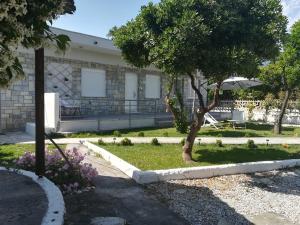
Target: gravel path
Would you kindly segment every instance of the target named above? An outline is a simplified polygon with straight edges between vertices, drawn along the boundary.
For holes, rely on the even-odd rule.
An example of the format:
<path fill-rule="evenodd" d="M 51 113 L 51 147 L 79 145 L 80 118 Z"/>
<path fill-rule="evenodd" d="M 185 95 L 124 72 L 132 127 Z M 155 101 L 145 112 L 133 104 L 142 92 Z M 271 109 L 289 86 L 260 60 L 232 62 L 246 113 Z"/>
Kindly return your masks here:
<path fill-rule="evenodd" d="M 184 180 L 178 180 L 160 183 L 152 184 L 148 186 L 149 191 L 155 193 L 164 201 L 166 201 L 170 208 L 184 217 L 193 225 L 222 225 L 243 224 L 286 225 L 295 224 L 300 225 L 300 168 L 295 169 L 266 172 L 247 175 L 237 175 L 217 177 L 206 179 Z"/>

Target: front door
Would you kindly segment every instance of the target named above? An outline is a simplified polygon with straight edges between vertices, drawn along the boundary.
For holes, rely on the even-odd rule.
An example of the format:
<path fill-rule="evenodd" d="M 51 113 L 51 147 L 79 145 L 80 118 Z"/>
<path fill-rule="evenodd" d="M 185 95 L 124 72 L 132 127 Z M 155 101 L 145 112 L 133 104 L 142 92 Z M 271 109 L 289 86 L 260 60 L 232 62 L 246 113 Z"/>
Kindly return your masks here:
<path fill-rule="evenodd" d="M 138 83 L 137 74 L 133 73 L 126 73 L 125 76 L 125 112 L 128 113 L 130 112 L 131 113 L 137 112 L 137 89 Z"/>

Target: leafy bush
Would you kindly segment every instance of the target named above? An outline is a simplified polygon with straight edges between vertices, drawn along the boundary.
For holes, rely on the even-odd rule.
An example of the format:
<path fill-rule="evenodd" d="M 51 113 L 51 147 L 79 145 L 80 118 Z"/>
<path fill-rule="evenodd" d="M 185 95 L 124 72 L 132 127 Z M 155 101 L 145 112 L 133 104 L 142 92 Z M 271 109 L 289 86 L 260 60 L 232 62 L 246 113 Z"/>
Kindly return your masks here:
<path fill-rule="evenodd" d="M 122 146 L 132 146 L 133 144 L 131 140 L 127 138 L 125 138 L 121 140 L 120 143 Z"/>
<path fill-rule="evenodd" d="M 256 148 L 257 146 L 255 144 L 254 140 L 249 139 L 247 142 L 247 147 L 251 149 L 252 148 Z"/>
<path fill-rule="evenodd" d="M 217 137 L 223 137 L 222 133 L 220 133 L 215 136 Z"/>
<path fill-rule="evenodd" d="M 252 137 L 251 133 L 248 133 L 248 132 L 244 134 L 244 137 Z"/>
<path fill-rule="evenodd" d="M 169 137 L 169 136 L 168 132 L 164 132 L 163 135 L 165 137 Z"/>
<path fill-rule="evenodd" d="M 216 145 L 219 147 L 223 147 L 223 145 L 222 140 L 216 140 Z"/>
<path fill-rule="evenodd" d="M 282 147 L 288 149 L 289 147 L 289 145 L 287 144 L 282 144 Z"/>
<path fill-rule="evenodd" d="M 121 137 L 122 135 L 120 131 L 116 130 L 113 132 L 113 136 L 117 137 Z"/>
<path fill-rule="evenodd" d="M 106 144 L 101 138 L 99 139 L 98 140 L 98 145 L 106 145 Z"/>
<path fill-rule="evenodd" d="M 186 139 L 184 137 L 183 139 L 181 139 L 180 143 L 183 147 L 185 145 Z"/>
<path fill-rule="evenodd" d="M 155 145 L 156 146 L 160 145 L 160 144 L 157 138 L 153 138 L 151 141 L 151 145 Z"/>
<path fill-rule="evenodd" d="M 144 132 L 139 132 L 137 136 L 140 137 L 144 137 L 145 136 Z"/>
<path fill-rule="evenodd" d="M 91 188 L 93 185 L 93 178 L 98 175 L 97 170 L 93 168 L 91 164 L 82 162 L 84 161 L 86 155 L 82 155 L 75 147 L 71 150 L 67 150 L 64 152 L 69 161 L 71 166 L 65 161 L 61 155 L 58 150 L 47 150 L 46 148 L 45 155 L 45 176 L 52 181 L 61 189 L 64 194 L 82 191 L 82 190 Z M 16 165 L 18 169 L 22 169 L 31 171 L 35 171 L 35 160 L 36 162 L 35 154 L 29 152 L 25 152 L 23 156 L 19 157 L 16 161 Z"/>

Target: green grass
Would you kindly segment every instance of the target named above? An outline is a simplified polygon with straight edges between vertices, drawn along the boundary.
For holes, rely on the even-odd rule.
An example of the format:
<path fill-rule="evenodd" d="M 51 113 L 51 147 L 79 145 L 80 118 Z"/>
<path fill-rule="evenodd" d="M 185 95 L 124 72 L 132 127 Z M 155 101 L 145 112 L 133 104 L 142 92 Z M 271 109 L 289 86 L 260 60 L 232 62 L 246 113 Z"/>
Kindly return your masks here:
<path fill-rule="evenodd" d="M 247 129 L 234 129 L 228 126 L 231 125 L 224 123 L 222 128 L 218 130 L 214 128 L 208 127 L 204 127 L 198 132 L 198 136 L 202 136 L 223 137 L 264 137 L 281 136 L 300 137 L 300 128 L 294 127 L 284 127 L 282 135 L 274 135 L 272 125 L 263 124 L 247 123 Z M 187 135 L 177 132 L 175 128 L 143 128 L 141 129 L 120 130 L 122 137 L 138 137 L 138 132 L 143 132 L 146 137 L 162 137 L 166 136 L 171 137 L 184 137 Z M 113 130 L 108 132 L 87 132 L 67 134 L 53 134 L 53 138 L 66 138 L 64 137 L 73 138 L 99 137 L 113 136 Z"/>
<path fill-rule="evenodd" d="M 197 161 L 191 164 L 185 164 L 181 158 L 181 146 L 173 144 L 164 144 L 159 146 L 155 146 L 148 144 L 136 144 L 132 146 L 121 146 L 112 144 L 108 144 L 104 146 L 104 148 L 126 161 L 143 170 L 152 170 L 176 168 L 185 167 L 214 165 L 257 161 L 272 160 L 278 160 L 300 158 L 300 145 L 292 145 L 287 148 L 285 148 L 279 145 L 272 145 L 268 146 L 264 145 L 258 145 L 258 147 L 254 149 L 248 149 L 246 145 L 224 145 L 224 147 L 218 147 L 214 144 L 206 145 L 194 145 L 193 158 Z"/>
<path fill-rule="evenodd" d="M 17 159 L 26 152 L 34 152 L 35 146 L 34 144 L 9 144 L 5 145 L 0 145 L 0 166 L 6 166 L 13 167 L 14 165 L 13 161 Z M 54 149 L 56 148 L 52 145 L 47 145 L 48 149 Z M 63 148 L 65 146 L 59 146 Z"/>

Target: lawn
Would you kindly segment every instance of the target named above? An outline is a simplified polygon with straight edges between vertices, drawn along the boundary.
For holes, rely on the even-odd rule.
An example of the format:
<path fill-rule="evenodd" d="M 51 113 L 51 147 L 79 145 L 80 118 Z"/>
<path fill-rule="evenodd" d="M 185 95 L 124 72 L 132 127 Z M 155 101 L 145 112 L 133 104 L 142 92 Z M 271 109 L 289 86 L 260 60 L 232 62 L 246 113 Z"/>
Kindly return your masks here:
<path fill-rule="evenodd" d="M 9 144 L 5 145 L 0 145 L 0 166 L 6 166 L 13 167 L 14 163 L 12 162 L 16 159 L 17 159 L 26 152 L 34 152 L 35 148 L 35 145 L 33 144 Z M 55 146 L 53 145 L 47 145 L 48 149 L 55 149 Z M 59 146 L 63 148 L 65 146 Z"/>
<path fill-rule="evenodd" d="M 247 123 L 246 125 L 247 129 L 239 129 L 233 130 L 228 123 L 224 123 L 223 128 L 218 130 L 214 128 L 208 127 L 203 128 L 199 131 L 198 136 L 228 137 L 268 137 L 275 136 L 273 132 L 273 126 L 267 124 Z M 182 134 L 176 131 L 175 128 L 144 128 L 142 129 L 120 130 L 122 136 L 127 137 L 137 137 L 140 132 L 143 132 L 145 137 L 185 137 L 187 134 Z M 68 134 L 54 134 L 54 137 L 61 138 L 65 137 L 74 138 L 97 137 L 114 136 L 113 131 L 108 132 L 87 132 Z M 294 137 L 300 136 L 300 128 L 292 127 L 283 127 L 283 134 L 278 136 L 289 136 Z"/>
<path fill-rule="evenodd" d="M 103 147 L 112 153 L 134 165 L 142 170 L 150 170 L 165 169 L 195 166 L 201 166 L 225 164 L 269 160 L 278 160 L 300 158 L 300 145 L 280 146 L 282 145 L 258 145 L 257 148 L 250 149 L 245 145 L 224 145 L 224 147 L 219 147 L 213 144 L 207 145 L 194 145 L 193 158 L 197 161 L 191 164 L 185 164 L 181 158 L 181 146 L 173 144 L 164 144 L 159 146 L 155 146 L 148 144 L 136 144 L 132 146 L 123 146 L 112 144 L 108 144 Z"/>

